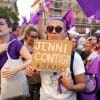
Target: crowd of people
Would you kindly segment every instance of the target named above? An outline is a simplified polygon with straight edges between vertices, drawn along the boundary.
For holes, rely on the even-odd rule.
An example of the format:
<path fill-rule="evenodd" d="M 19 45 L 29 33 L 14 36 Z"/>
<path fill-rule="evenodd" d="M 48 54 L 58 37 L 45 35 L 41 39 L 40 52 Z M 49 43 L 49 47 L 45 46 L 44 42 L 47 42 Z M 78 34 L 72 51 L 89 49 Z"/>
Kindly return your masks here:
<path fill-rule="evenodd" d="M 1 16 L 0 17 L 0 77 L 5 77 L 3 78 L 9 79 L 16 75 L 18 72 L 22 71 L 27 77 L 28 82 L 29 86 L 29 90 L 30 96 L 21 96 L 4 99 L 2 99 L 2 87 L 1 90 L 1 100 L 77 100 L 77 93 L 82 93 L 86 87 L 86 84 L 85 73 L 88 69 L 90 64 L 96 57 L 100 56 L 100 37 L 95 35 L 88 37 L 85 33 L 85 35 L 80 37 L 76 36 L 73 36 L 69 37 L 71 33 L 68 33 L 66 29 L 65 24 L 62 20 L 56 19 L 48 21 L 47 20 L 47 25 L 45 26 L 39 24 L 39 31 L 34 25 L 30 23 L 28 23 L 24 25 L 19 27 L 17 23 L 15 23 L 12 25 L 9 19 L 5 17 Z M 71 76 L 70 67 L 67 69 L 65 73 L 43 71 L 41 71 L 40 72 L 33 69 L 32 62 L 32 54 L 34 51 L 34 39 L 49 39 L 64 40 L 69 39 L 67 40 L 72 41 L 72 48 L 75 53 L 74 55 L 73 66 L 73 70 L 75 78 L 76 83 L 74 84 Z M 8 59 L 8 54 L 12 59 L 16 60 L 20 58 L 22 59 L 23 63 L 22 65 L 16 67 L 10 68 L 10 66 L 3 68 Z M 94 95 L 94 99 L 90 100 L 99 100 L 99 99 L 98 95 L 96 95 L 100 90 L 91 95 L 90 94 L 89 97 L 92 96 L 93 99 Z M 60 87 L 58 84 L 60 81 Z M 13 90 L 14 93 L 17 90 Z M 87 94 L 87 99 L 88 97 L 89 96 Z M 99 62 L 100 64 L 100 60 L 99 58 Z M 100 68 L 99 69 L 100 66 L 98 66 L 99 70 Z M 42 22 L 41 20 L 40 23 Z"/>

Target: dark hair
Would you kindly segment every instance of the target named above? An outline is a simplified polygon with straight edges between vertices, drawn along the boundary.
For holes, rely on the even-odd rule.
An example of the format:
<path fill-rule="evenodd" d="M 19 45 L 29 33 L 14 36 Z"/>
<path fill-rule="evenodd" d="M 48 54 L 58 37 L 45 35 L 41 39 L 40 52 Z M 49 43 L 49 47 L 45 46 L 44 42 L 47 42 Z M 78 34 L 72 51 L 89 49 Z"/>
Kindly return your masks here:
<path fill-rule="evenodd" d="M 94 36 L 97 40 L 97 44 L 98 43 L 100 42 L 100 37 L 95 35 L 96 34 L 92 35 L 93 38 Z M 91 39 L 92 39 L 92 38 L 91 37 Z"/>
<path fill-rule="evenodd" d="M 28 37 L 26 36 L 30 34 L 29 33 L 33 31 L 37 33 L 38 35 L 39 40 L 40 38 L 40 36 L 38 31 L 36 31 L 38 30 L 32 27 L 31 27 L 27 29 L 25 33 L 25 39 Z"/>
<path fill-rule="evenodd" d="M 16 31 L 17 27 L 18 27 L 18 23 L 14 22 L 12 26 L 12 31 Z"/>
<path fill-rule="evenodd" d="M 7 23 L 8 27 L 12 27 L 12 23 L 9 18 L 4 16 L 0 16 L 0 19 L 5 19 L 6 23 Z"/>

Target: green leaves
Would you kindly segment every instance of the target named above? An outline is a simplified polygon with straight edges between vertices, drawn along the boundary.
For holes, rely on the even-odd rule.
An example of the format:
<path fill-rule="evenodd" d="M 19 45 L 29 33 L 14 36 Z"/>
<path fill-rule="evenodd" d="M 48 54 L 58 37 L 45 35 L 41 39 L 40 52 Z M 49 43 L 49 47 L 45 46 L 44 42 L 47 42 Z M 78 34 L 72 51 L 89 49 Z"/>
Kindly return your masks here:
<path fill-rule="evenodd" d="M 4 16 L 5 18 L 5 16 L 12 20 L 12 21 L 17 22 L 18 22 L 19 18 L 18 17 L 18 13 L 13 11 L 11 8 L 5 7 L 0 7 L 0 16 Z"/>

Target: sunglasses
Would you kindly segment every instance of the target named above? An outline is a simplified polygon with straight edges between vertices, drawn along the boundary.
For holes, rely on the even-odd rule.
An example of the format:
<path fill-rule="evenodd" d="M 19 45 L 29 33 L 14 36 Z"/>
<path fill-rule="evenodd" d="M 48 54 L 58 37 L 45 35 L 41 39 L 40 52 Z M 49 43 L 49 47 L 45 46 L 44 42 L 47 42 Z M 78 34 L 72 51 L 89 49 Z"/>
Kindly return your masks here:
<path fill-rule="evenodd" d="M 55 26 L 57 27 L 51 26 L 47 26 L 46 29 L 48 33 L 52 33 L 55 28 L 55 32 L 57 33 L 61 33 L 63 29 L 61 26 Z"/>
<path fill-rule="evenodd" d="M 30 35 L 30 37 L 34 39 L 34 38 L 38 38 L 38 36 L 34 36 Z"/>

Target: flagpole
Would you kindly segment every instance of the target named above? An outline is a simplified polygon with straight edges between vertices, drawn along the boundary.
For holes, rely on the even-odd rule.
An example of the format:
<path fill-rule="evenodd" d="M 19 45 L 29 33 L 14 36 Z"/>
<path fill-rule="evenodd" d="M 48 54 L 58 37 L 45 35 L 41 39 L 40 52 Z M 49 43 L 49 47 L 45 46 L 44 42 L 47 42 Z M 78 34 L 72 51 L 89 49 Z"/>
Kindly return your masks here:
<path fill-rule="evenodd" d="M 40 0 L 36 0 L 31 6 L 32 7 L 36 5 Z"/>
<path fill-rule="evenodd" d="M 43 11 L 43 20 L 45 26 L 46 24 L 46 13 L 47 12 Z M 43 5 L 45 2 L 45 0 L 42 0 Z M 43 6 L 45 7 L 44 4 Z M 44 9 L 45 11 L 45 8 Z"/>
<path fill-rule="evenodd" d="M 90 37 L 92 34 L 92 28 L 93 26 L 91 21 L 91 25 L 90 28 L 91 26 Z"/>
<path fill-rule="evenodd" d="M 44 7 L 43 10 L 43 25 L 45 25 L 45 14 Z M 45 6 L 43 4 L 44 4 L 44 0 L 42 0 L 42 2 L 43 7 Z"/>

